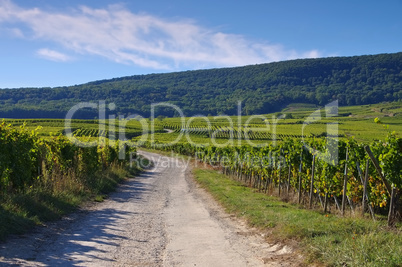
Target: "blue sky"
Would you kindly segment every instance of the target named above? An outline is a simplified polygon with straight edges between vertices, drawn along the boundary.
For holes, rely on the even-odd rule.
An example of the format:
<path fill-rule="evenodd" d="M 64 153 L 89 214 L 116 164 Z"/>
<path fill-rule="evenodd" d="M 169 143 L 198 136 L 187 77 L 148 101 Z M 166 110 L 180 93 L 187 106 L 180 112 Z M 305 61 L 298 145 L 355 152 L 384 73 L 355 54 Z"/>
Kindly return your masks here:
<path fill-rule="evenodd" d="M 91 81 L 131 75 L 238 66 L 300 58 L 359 55 L 402 52 L 402 0 L 377 1 L 373 0 L 360 1 L 344 0 L 339 1 L 255 0 L 242 1 L 214 0 L 194 1 L 188 0 L 152 1 L 126 0 L 120 1 L 98 0 L 0 0 L 0 57 L 1 61 L 0 88 L 63 86 L 85 83 Z"/>

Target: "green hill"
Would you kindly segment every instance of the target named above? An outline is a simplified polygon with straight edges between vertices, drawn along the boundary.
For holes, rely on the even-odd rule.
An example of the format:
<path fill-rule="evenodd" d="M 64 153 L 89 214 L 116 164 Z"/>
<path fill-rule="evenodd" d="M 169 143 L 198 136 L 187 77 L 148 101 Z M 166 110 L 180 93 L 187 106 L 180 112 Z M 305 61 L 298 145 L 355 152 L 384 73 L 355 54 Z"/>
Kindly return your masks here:
<path fill-rule="evenodd" d="M 92 82 L 85 84 L 67 87 L 4 89 L 0 90 L 0 117 L 25 118 L 64 118 L 68 110 L 76 103 L 103 100 L 107 103 L 116 103 L 116 109 L 112 112 L 127 116 L 129 114 L 139 114 L 149 118 L 152 103 L 168 102 L 179 106 L 186 116 L 198 115 L 236 114 L 238 101 L 242 101 L 243 114 L 260 114 L 278 111 L 290 103 L 303 103 L 323 105 L 338 98 L 340 105 L 354 105 L 379 103 L 383 101 L 402 101 L 402 53 L 363 56 L 303 59 L 231 68 L 212 69 L 159 74 L 139 75 Z M 75 118 L 93 118 L 99 115 L 96 110 L 91 109 L 77 113 Z M 156 115 L 174 116 L 176 112 L 171 108 L 161 108 Z"/>

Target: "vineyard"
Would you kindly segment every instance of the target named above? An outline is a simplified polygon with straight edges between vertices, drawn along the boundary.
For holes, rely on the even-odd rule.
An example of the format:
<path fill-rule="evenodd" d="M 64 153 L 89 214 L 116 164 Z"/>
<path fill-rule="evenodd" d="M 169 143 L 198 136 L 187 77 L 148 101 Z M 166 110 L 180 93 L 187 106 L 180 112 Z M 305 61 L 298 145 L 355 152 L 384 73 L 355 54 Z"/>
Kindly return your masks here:
<path fill-rule="evenodd" d="M 392 205 L 393 215 L 397 214 L 400 210 L 395 210 L 394 206 L 402 189 L 402 139 L 397 138 L 396 133 L 390 133 L 384 141 L 374 141 L 369 146 L 359 143 L 352 139 L 338 141 L 334 139 L 311 138 L 306 143 L 298 139 L 285 139 L 276 146 L 270 145 L 265 147 L 237 146 L 218 147 L 214 146 L 199 146 L 185 143 L 169 144 L 160 144 L 146 143 L 145 147 L 170 151 L 194 157 L 200 161 L 221 169 L 222 172 L 263 192 L 268 193 L 275 190 L 281 195 L 288 195 L 295 192 L 298 202 L 309 206 L 318 205 L 326 212 L 333 206 L 343 214 L 347 204 L 350 208 L 351 212 L 355 212 L 356 208 L 365 205 L 374 218 L 376 214 L 387 214 Z M 329 151 L 336 147 L 338 151 Z M 368 151 L 376 156 L 371 157 Z"/>
<path fill-rule="evenodd" d="M 257 204 L 261 213 L 258 225 L 273 231 L 278 231 L 279 240 L 283 240 L 283 235 L 299 241 L 317 253 L 325 262 L 330 251 L 332 256 L 329 262 L 350 263 L 351 254 L 360 253 L 362 259 L 356 266 L 379 261 L 377 255 L 382 254 L 382 262 L 400 262 L 400 234 L 402 205 L 400 196 L 402 191 L 402 140 L 398 135 L 401 129 L 401 116 L 368 118 L 362 107 L 354 108 L 348 107 L 344 113 L 355 110 L 362 112 L 346 116 L 305 122 L 312 110 L 293 111 L 291 118 L 278 120 L 283 115 L 234 118 L 224 117 L 158 118 L 138 120 L 72 120 L 70 131 L 66 131 L 65 120 L 4 120 L 0 125 L 0 224 L 7 226 L 0 230 L 0 240 L 10 233 L 20 233 L 26 220 L 38 225 L 49 218 L 54 219 L 81 202 L 75 200 L 84 197 L 101 201 L 111 182 L 112 187 L 129 175 L 127 163 L 139 145 L 151 149 L 169 151 L 188 156 L 197 164 L 208 168 L 194 168 L 195 179 L 217 180 L 209 183 L 223 183 L 222 188 L 226 188 L 229 180 L 234 187 L 223 191 L 223 199 L 227 200 L 231 189 L 240 197 L 247 190 L 247 197 L 254 200 L 235 198 L 230 200 L 240 214 L 253 214 Z M 335 134 L 328 134 L 328 125 L 336 125 L 340 131 Z M 389 243 L 395 246 L 390 253 L 385 247 Z M 377 110 L 370 107 L 370 116 L 378 114 Z M 339 259 L 339 253 L 350 258 Z M 387 217 L 390 228 L 384 227 Z M 305 215 L 307 223 L 300 222 Z M 286 203 L 271 195 L 281 197 Z M 389 110 L 378 110 L 389 114 Z M 114 176 L 120 172 L 119 180 Z M 389 261 L 383 259 L 393 255 Z"/>
<path fill-rule="evenodd" d="M 71 174 L 86 180 L 87 174 L 107 167 L 114 161 L 119 149 L 126 140 L 133 144 L 173 151 L 195 157 L 199 160 L 220 168 L 226 174 L 263 192 L 270 193 L 274 191 L 283 196 L 293 196 L 297 202 L 310 206 L 319 206 L 325 211 L 335 209 L 344 214 L 345 209 L 354 212 L 362 208 L 374 215 L 386 215 L 395 202 L 400 208 L 399 197 L 402 187 L 402 144 L 396 133 L 401 129 L 399 113 L 402 109 L 399 103 L 391 103 L 386 105 L 374 106 L 339 107 L 339 116 L 326 119 L 324 110 L 312 123 L 304 123 L 314 110 L 303 108 L 299 110 L 292 108 L 282 114 L 235 117 L 224 116 L 180 118 L 160 118 L 136 120 L 71 120 L 71 135 L 80 141 L 96 141 L 92 147 L 79 147 L 71 144 L 69 139 L 62 135 L 66 133 L 64 120 L 51 119 L 7 120 L 2 123 L 0 149 L 8 152 L 0 154 L 1 185 L 1 194 L 25 189 L 39 182 L 54 184 L 53 176 L 60 173 L 63 177 Z M 389 123 L 391 129 L 385 129 L 383 124 L 367 120 L 367 116 L 380 116 L 378 121 Z M 330 135 L 327 130 L 328 125 L 335 125 L 340 128 L 338 133 Z M 394 131 L 382 141 L 377 137 L 386 135 L 390 130 Z M 353 131 L 355 137 L 349 137 Z"/>
<path fill-rule="evenodd" d="M 39 184 L 45 187 L 51 187 L 56 186 L 63 181 L 62 176 L 73 176 L 81 180 L 83 185 L 97 182 L 93 174 L 108 168 L 115 162 L 119 160 L 119 154 L 123 148 L 127 160 L 131 152 L 135 151 L 135 148 L 126 148 L 122 143 L 116 142 L 113 144 L 106 139 L 101 143 L 94 147 L 79 147 L 74 145 L 65 137 L 61 135 L 52 138 L 51 140 L 39 138 L 35 131 L 26 131 L 22 125 L 20 129 L 15 129 L 3 122 L 0 126 L 0 149 L 2 152 L 0 155 L 0 194 L 4 195 L 10 193 L 26 189 Z"/>
<path fill-rule="evenodd" d="M 402 130 L 402 105 L 398 103 L 387 103 L 376 105 L 353 106 L 347 107 L 339 107 L 337 115 L 328 116 L 326 111 L 313 106 L 295 105 L 285 108 L 282 112 L 262 115 L 236 117 L 222 116 L 175 118 L 170 118 L 156 119 L 154 124 L 160 127 L 174 131 L 177 134 L 185 134 L 191 136 L 191 140 L 199 140 L 199 144 L 207 143 L 211 138 L 222 139 L 231 139 L 256 141 L 256 145 L 262 143 L 261 141 L 282 140 L 288 138 L 332 137 L 346 140 L 352 137 L 357 141 L 363 143 L 368 143 L 381 137 L 386 135 L 388 131 L 395 131 L 399 134 Z M 158 136 L 160 142 L 169 141 L 169 136 Z M 373 124 L 373 120 L 378 117 L 383 124 Z M 336 132 L 328 131 L 328 127 L 332 127 L 337 128 Z M 383 125 L 389 125 L 389 130 L 384 129 Z M 174 135 L 170 140 L 176 140 Z M 185 138 L 183 142 L 187 141 Z"/>
<path fill-rule="evenodd" d="M 40 137 L 37 130 L 26 130 L 24 122 L 18 127 L 4 122 L 0 124 L 0 241 L 10 234 L 18 234 L 26 232 L 34 226 L 50 220 L 54 220 L 71 211 L 83 202 L 93 198 L 101 200 L 103 195 L 113 190 L 120 181 L 136 171 L 136 166 L 129 168 L 127 163 L 134 154 L 136 148 L 125 146 L 123 142 L 117 141 L 113 142 L 103 137 L 97 145 L 89 147 L 80 147 L 71 143 L 69 139 L 62 135 L 47 135 Z"/>
<path fill-rule="evenodd" d="M 115 119 L 107 120 L 75 120 L 71 120 L 71 127 L 70 129 L 74 137 L 103 138 L 108 138 L 114 140 L 121 139 L 128 140 L 143 134 L 149 132 L 148 125 L 144 129 L 142 123 L 136 120 L 119 120 Z M 26 130 L 30 131 L 35 130 L 38 136 L 45 139 L 49 137 L 56 136 L 61 134 L 66 135 L 66 129 L 65 120 L 57 119 L 8 119 L 3 121 L 17 129 L 23 125 Z M 157 125 L 153 128 L 155 133 L 162 133 L 163 131 L 162 125 Z"/>
<path fill-rule="evenodd" d="M 207 138 L 231 139 L 252 140 L 282 140 L 286 138 L 300 138 L 304 137 L 303 135 L 291 134 L 280 134 L 272 133 L 272 131 L 264 129 L 261 125 L 250 125 L 247 127 L 234 127 L 214 125 L 212 126 L 205 126 L 199 125 L 187 127 L 182 127 L 181 124 L 174 124 L 170 123 L 168 124 L 163 124 L 163 128 L 172 130 L 176 133 L 184 133 L 197 136 L 201 136 Z M 315 135 L 310 134 L 307 138 L 314 137 Z"/>
<path fill-rule="evenodd" d="M 109 131 L 96 129 L 80 128 L 73 132 L 73 135 L 77 137 L 103 137 L 107 138 L 112 137 L 112 136 L 109 135 Z M 113 133 L 113 140 L 114 138 L 115 140 L 115 135 Z"/>

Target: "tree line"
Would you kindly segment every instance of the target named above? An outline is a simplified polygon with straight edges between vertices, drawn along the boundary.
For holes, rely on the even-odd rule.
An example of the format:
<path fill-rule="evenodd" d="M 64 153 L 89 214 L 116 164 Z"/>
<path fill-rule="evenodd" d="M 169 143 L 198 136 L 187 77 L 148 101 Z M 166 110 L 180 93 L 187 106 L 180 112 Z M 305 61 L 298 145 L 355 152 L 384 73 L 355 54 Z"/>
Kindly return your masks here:
<path fill-rule="evenodd" d="M 151 103 L 168 102 L 177 105 L 183 112 L 185 116 L 201 115 L 236 115 L 238 101 L 242 101 L 242 113 L 248 115 L 276 112 L 291 103 L 305 103 L 323 105 L 337 99 L 340 105 L 354 105 L 371 104 L 387 101 L 398 101 L 402 99 L 402 53 L 346 57 L 336 57 L 312 59 L 301 59 L 240 67 L 189 71 L 159 74 L 137 75 L 93 82 L 69 87 L 4 89 L 0 91 L 0 117 L 25 118 L 63 118 L 68 110 L 76 103 L 103 100 L 117 104 L 114 113 L 125 115 L 138 114 L 145 117 L 151 116 Z M 97 117 L 97 111 L 89 109 L 76 114 L 76 118 L 91 119 Z M 160 107 L 156 115 L 173 116 L 178 115 L 173 108 Z"/>

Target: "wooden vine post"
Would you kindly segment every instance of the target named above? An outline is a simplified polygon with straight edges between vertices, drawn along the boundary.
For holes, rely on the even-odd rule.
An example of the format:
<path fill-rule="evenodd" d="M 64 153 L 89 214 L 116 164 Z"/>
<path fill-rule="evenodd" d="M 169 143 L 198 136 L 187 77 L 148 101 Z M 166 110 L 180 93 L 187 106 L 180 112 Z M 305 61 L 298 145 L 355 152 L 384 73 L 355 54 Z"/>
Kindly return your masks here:
<path fill-rule="evenodd" d="M 310 192 L 309 207 L 311 210 L 312 206 L 313 199 L 314 187 L 314 178 L 315 162 L 315 155 L 313 155 L 312 168 L 311 181 L 310 188 Z"/>
<path fill-rule="evenodd" d="M 328 192 L 325 192 L 324 199 L 324 208 L 323 209 L 325 214 L 327 212 L 328 202 Z"/>
<path fill-rule="evenodd" d="M 363 191 L 362 210 L 362 216 L 364 217 L 366 206 L 366 202 L 367 200 L 367 205 L 369 209 L 372 216 L 373 220 L 375 220 L 375 217 L 374 212 L 369 202 L 369 200 L 367 192 L 367 187 L 369 172 L 369 160 L 366 161 L 366 166 L 363 183 Z M 359 173 L 361 172 L 359 167 Z"/>
<path fill-rule="evenodd" d="M 394 223 L 395 211 L 396 193 L 396 189 L 397 188 L 393 187 L 391 192 L 390 205 L 388 217 L 388 226 L 392 226 Z"/>
<path fill-rule="evenodd" d="M 290 186 L 291 176 L 291 163 L 289 163 L 288 172 L 288 176 L 287 191 L 287 195 L 289 195 Z"/>
<path fill-rule="evenodd" d="M 278 164 L 278 173 L 279 171 L 278 176 L 278 193 L 280 197 L 281 194 L 281 171 L 282 165 L 280 161 Z"/>
<path fill-rule="evenodd" d="M 298 202 L 300 205 L 301 201 L 301 186 L 302 188 L 301 183 L 302 167 L 302 153 L 301 151 L 300 158 L 299 174 L 299 179 L 298 183 L 299 181 L 298 188 Z"/>
<path fill-rule="evenodd" d="M 343 193 L 342 200 L 342 204 L 341 211 L 343 217 L 345 209 L 346 204 L 347 190 L 347 185 L 348 179 L 347 172 L 348 154 L 348 147 L 346 150 L 346 158 L 345 165 L 344 178 Z"/>

